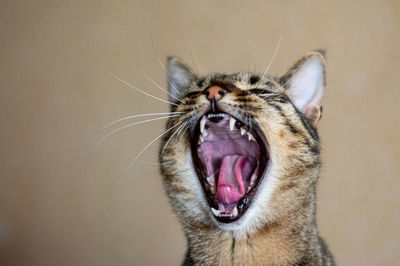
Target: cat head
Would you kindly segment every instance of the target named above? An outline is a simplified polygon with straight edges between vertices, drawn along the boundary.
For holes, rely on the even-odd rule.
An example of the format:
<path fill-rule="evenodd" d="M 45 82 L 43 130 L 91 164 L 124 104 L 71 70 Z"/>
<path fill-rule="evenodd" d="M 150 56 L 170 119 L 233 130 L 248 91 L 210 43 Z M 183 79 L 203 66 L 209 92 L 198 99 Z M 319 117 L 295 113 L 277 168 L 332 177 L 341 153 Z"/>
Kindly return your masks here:
<path fill-rule="evenodd" d="M 165 187 L 173 207 L 184 227 L 226 230 L 237 232 L 250 232 L 289 213 L 297 212 L 313 204 L 320 163 L 319 140 L 316 127 L 321 115 L 321 104 L 325 83 L 325 57 L 323 51 L 311 51 L 294 63 L 285 74 L 277 77 L 247 73 L 212 73 L 202 77 L 197 76 L 190 68 L 175 58 L 169 58 L 167 70 L 168 78 L 169 99 L 172 103 L 171 112 L 178 115 L 170 118 L 167 124 L 167 133 L 163 139 L 160 150 L 159 159 Z"/>

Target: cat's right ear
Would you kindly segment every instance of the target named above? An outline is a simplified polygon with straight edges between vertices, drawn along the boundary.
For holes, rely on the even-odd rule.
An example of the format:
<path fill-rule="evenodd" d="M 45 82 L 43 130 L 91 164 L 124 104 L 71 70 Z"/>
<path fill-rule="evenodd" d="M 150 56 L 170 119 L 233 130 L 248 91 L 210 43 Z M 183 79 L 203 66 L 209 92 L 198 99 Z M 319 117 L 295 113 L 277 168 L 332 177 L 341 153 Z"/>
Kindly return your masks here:
<path fill-rule="evenodd" d="M 198 78 L 194 73 L 189 67 L 182 63 L 177 59 L 173 57 L 168 57 L 167 66 L 168 92 L 169 90 L 169 101 L 176 103 L 183 92 L 188 89 L 193 82 Z"/>

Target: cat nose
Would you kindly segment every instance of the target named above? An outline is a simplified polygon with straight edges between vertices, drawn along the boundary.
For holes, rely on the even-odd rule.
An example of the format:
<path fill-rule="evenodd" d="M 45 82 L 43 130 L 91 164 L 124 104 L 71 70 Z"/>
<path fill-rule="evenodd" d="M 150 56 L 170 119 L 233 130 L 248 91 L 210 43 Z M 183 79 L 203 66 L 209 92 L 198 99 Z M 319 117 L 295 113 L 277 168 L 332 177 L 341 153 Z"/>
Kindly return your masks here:
<path fill-rule="evenodd" d="M 214 85 L 206 89 L 204 93 L 209 101 L 219 101 L 226 93 L 226 91 L 222 88 L 218 86 Z"/>

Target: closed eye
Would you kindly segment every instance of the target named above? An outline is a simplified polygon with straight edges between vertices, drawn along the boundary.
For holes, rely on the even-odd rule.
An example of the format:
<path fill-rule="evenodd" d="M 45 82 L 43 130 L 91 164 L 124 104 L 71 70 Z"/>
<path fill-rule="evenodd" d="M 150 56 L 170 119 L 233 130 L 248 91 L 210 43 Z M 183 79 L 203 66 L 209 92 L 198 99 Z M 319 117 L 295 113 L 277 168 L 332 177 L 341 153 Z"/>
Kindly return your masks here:
<path fill-rule="evenodd" d="M 259 94 L 269 94 L 273 93 L 269 90 L 265 89 L 255 88 L 256 89 L 252 89 L 248 90 L 252 93 Z"/>
<path fill-rule="evenodd" d="M 200 91 L 193 91 L 188 93 L 184 96 L 190 98 L 194 98 L 198 96 L 199 93 L 200 95 Z"/>

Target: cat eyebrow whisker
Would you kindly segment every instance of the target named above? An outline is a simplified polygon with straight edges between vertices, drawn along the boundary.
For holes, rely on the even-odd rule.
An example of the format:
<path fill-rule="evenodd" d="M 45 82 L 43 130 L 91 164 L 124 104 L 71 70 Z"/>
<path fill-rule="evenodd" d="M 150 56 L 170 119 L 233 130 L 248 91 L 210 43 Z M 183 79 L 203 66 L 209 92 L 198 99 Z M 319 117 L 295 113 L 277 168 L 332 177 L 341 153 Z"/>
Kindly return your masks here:
<path fill-rule="evenodd" d="M 170 96 L 182 103 L 183 103 L 180 99 L 175 96 L 171 94 L 157 83 L 148 76 L 147 73 L 144 73 L 147 79 L 152 83 L 158 88 L 166 93 Z"/>
<path fill-rule="evenodd" d="M 202 72 L 202 70 L 198 62 L 198 60 L 196 60 L 197 56 L 196 58 L 194 51 L 192 47 L 189 47 L 191 54 L 192 59 L 195 67 L 196 70 L 197 68 L 197 71 L 200 75 Z M 195 62 L 197 61 L 197 63 Z"/>
<path fill-rule="evenodd" d="M 257 83 L 257 88 L 259 84 L 268 71 L 272 64 L 279 50 L 282 39 L 282 37 L 283 36 L 279 35 L 279 39 L 274 51 L 273 55 L 272 55 L 270 60 L 265 70 L 262 75 L 258 84 Z"/>
<path fill-rule="evenodd" d="M 111 73 L 112 76 L 129 87 L 138 91 L 152 98 L 156 99 L 165 103 L 171 104 L 172 105 L 179 106 L 179 105 L 162 99 L 157 97 L 142 90 L 136 87 L 119 77 L 113 73 Z"/>
<path fill-rule="evenodd" d="M 185 112 L 167 112 L 165 113 L 154 113 L 142 114 L 132 115 L 124 117 L 121 118 L 111 122 L 103 126 L 102 125 L 102 129 L 108 128 L 109 127 L 119 122 L 130 119 L 139 117 L 148 116 L 164 115 L 175 114 L 181 114 Z"/>
<path fill-rule="evenodd" d="M 187 121 L 184 123 L 179 127 L 178 127 L 168 140 L 164 146 L 162 151 L 160 155 L 160 157 L 161 159 L 163 155 L 166 148 L 175 135 L 176 134 L 178 133 L 179 136 L 179 133 L 188 122 Z"/>
<path fill-rule="evenodd" d="M 174 128 L 178 126 L 184 122 L 182 121 L 178 123 L 166 130 L 152 141 L 141 150 L 137 155 L 131 162 L 128 167 L 125 173 L 127 175 L 134 164 L 138 158 L 142 155 L 144 151 L 146 151 L 148 147 L 149 147 L 155 142 L 163 136 Z"/>
<path fill-rule="evenodd" d="M 154 44 L 153 34 L 151 31 L 151 37 L 150 35 L 151 41 L 152 49 L 155 56 L 158 62 L 162 68 L 166 71 L 167 71 L 167 68 L 166 67 L 159 58 L 159 57 Z"/>
<path fill-rule="evenodd" d="M 100 140 L 96 145 L 97 146 L 101 145 L 107 138 L 119 131 L 132 126 L 140 124 L 157 120 L 170 118 L 173 117 L 179 116 L 179 114 L 175 114 L 177 115 L 171 115 L 157 118 L 149 119 L 142 121 L 137 122 L 123 126 L 114 130 L 113 130 L 107 134 L 101 139 Z"/>

